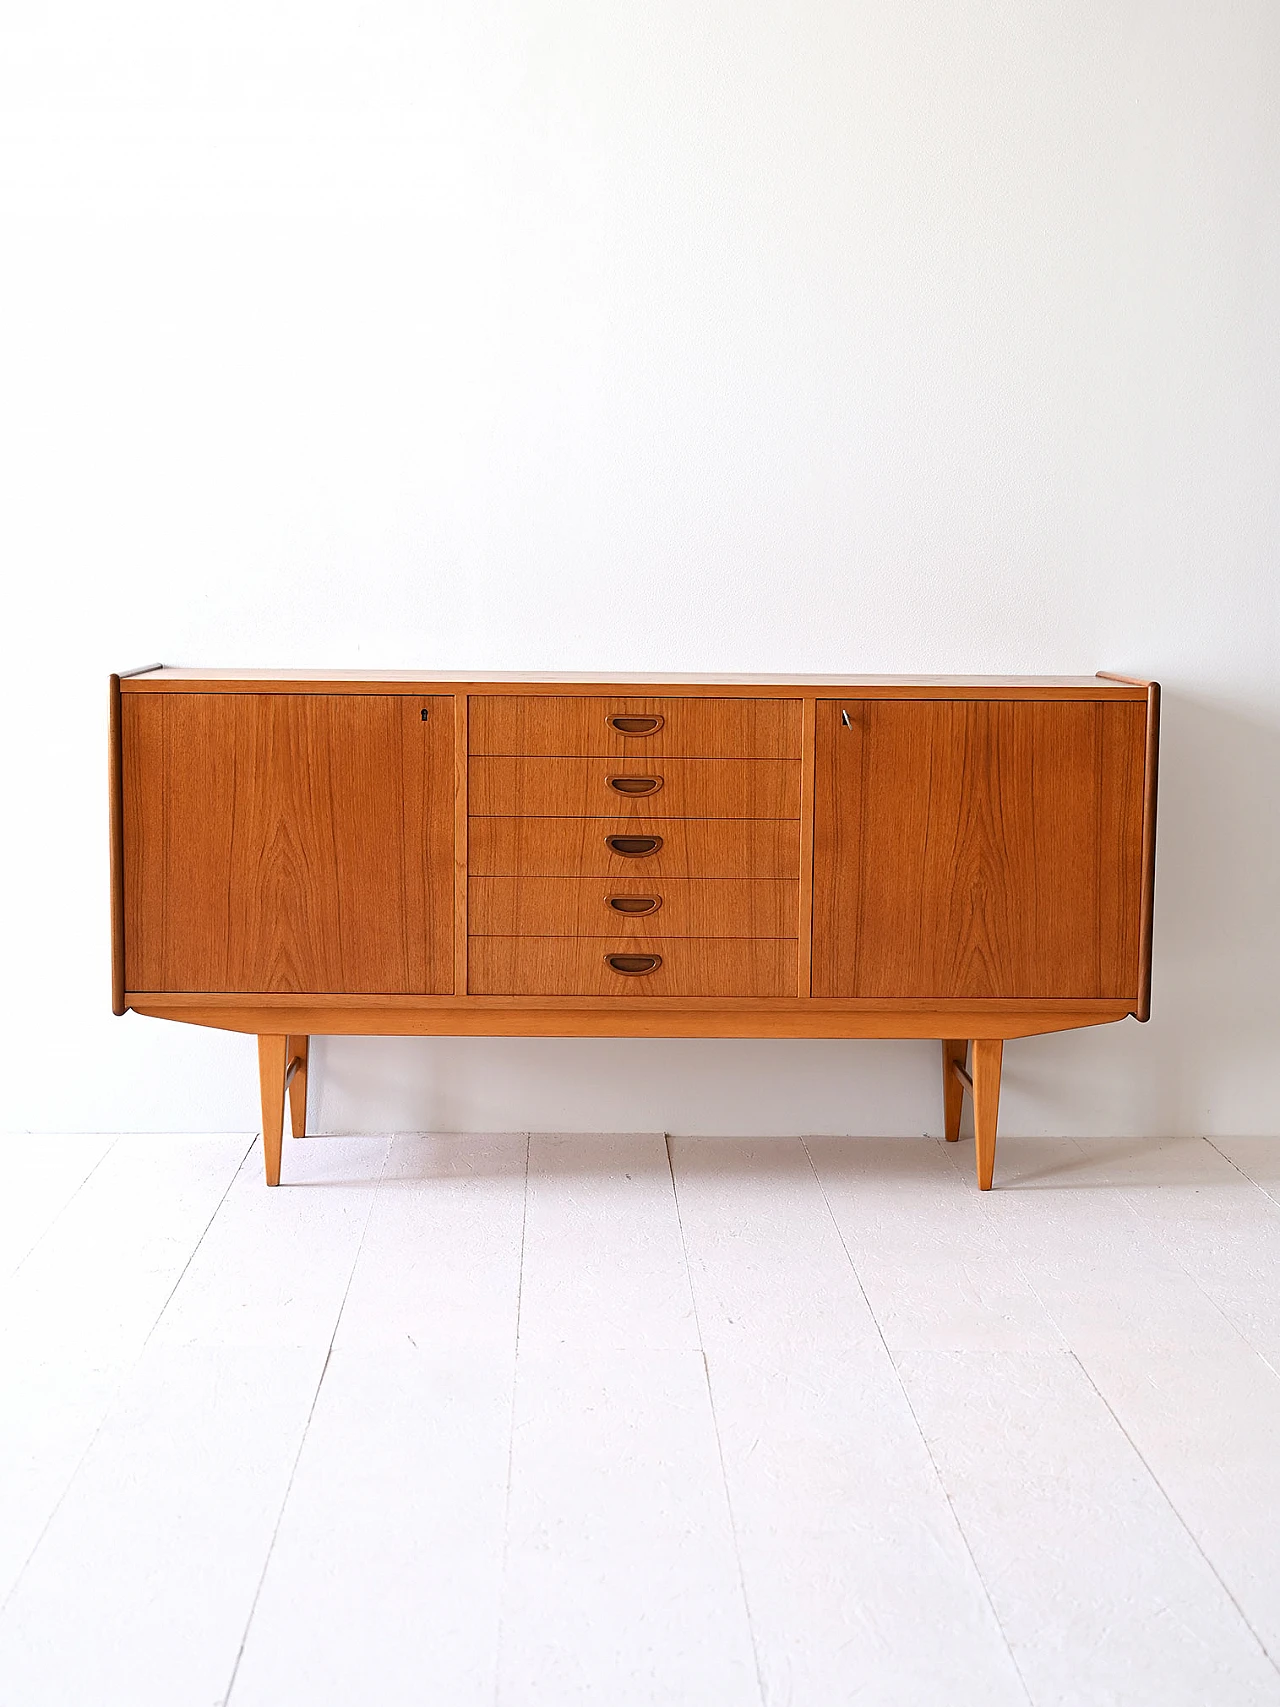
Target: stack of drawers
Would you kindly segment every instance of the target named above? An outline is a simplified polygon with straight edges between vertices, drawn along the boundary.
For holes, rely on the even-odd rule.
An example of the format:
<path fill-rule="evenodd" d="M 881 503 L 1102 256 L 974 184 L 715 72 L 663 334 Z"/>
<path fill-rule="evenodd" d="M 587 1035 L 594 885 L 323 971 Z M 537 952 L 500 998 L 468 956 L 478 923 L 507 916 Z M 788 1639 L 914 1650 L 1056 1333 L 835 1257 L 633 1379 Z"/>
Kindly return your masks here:
<path fill-rule="evenodd" d="M 797 994 L 801 777 L 801 703 L 797 700 L 733 698 L 621 698 L 472 695 L 469 706 L 468 991 L 480 995 L 773 997 Z"/>

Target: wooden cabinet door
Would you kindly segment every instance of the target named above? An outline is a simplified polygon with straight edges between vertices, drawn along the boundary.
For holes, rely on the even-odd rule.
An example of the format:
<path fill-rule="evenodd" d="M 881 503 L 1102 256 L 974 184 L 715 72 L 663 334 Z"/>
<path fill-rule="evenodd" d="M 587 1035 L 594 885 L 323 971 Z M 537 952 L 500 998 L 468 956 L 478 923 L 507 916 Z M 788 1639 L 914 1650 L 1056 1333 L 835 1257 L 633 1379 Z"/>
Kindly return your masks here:
<path fill-rule="evenodd" d="M 858 998 L 1125 998 L 1138 996 L 1146 706 L 1124 701 L 819 701 L 816 709 L 813 995 Z"/>
<path fill-rule="evenodd" d="M 447 993 L 453 989 L 453 701 L 447 696 L 133 693 L 122 701 L 126 979 L 132 990 L 310 993 Z"/>

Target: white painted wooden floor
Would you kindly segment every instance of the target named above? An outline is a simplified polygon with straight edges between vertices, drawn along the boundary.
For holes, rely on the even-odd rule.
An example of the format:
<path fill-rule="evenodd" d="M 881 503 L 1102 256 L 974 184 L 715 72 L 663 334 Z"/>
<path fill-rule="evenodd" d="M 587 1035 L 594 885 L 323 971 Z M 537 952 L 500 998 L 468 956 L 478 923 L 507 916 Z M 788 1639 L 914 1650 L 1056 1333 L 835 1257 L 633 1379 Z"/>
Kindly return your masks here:
<path fill-rule="evenodd" d="M 269 1193 L 247 1136 L 5 1140 L 0 1303 L 0 1704 L 4 1707 L 398 1707 L 599 1703 L 761 1707 L 1003 1706 L 1229 1707 L 1280 1700 L 1280 1141 L 1001 1141 L 995 1193 L 977 1194 L 968 1142 L 508 1136 L 285 1140 L 285 1187 Z"/>

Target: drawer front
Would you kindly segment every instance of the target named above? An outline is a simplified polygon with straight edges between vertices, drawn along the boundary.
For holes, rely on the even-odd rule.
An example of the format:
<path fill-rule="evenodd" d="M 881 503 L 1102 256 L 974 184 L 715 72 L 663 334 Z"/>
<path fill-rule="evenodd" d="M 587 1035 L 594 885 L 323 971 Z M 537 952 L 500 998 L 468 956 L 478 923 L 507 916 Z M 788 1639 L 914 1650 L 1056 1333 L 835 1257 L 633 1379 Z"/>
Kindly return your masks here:
<path fill-rule="evenodd" d="M 657 818 L 641 826 L 626 817 L 574 818 L 473 817 L 468 821 L 469 870 L 472 877 L 499 876 L 621 877 L 650 879 L 655 876 L 712 878 L 799 879 L 799 825 L 788 820 L 672 820 Z"/>
<path fill-rule="evenodd" d="M 645 697 L 613 698 L 473 694 L 469 702 L 469 751 L 477 755 L 532 756 L 791 758 L 801 757 L 801 701 L 778 699 Z"/>
<path fill-rule="evenodd" d="M 800 810 L 800 762 L 788 760 L 665 759 L 655 763 L 639 759 L 542 757 L 476 757 L 469 763 L 469 811 L 475 815 L 556 817 L 616 814 L 647 821 L 656 818 L 722 818 L 745 819 L 797 818 Z"/>
<path fill-rule="evenodd" d="M 796 994 L 797 944 L 784 940 L 653 938 L 641 943 L 621 937 L 601 938 L 492 936 L 470 939 L 468 991 L 476 995 L 568 995 L 643 998 L 655 996 L 716 997 L 776 997 Z M 642 970 L 648 962 L 656 962 L 652 970 Z"/>
<path fill-rule="evenodd" d="M 796 938 L 798 929 L 799 884 L 795 881 L 667 878 L 655 881 L 632 877 L 612 879 L 548 877 L 540 878 L 491 877 L 471 879 L 468 891 L 469 931 L 475 936 L 618 936 L 634 940 L 656 937 L 729 937 Z"/>

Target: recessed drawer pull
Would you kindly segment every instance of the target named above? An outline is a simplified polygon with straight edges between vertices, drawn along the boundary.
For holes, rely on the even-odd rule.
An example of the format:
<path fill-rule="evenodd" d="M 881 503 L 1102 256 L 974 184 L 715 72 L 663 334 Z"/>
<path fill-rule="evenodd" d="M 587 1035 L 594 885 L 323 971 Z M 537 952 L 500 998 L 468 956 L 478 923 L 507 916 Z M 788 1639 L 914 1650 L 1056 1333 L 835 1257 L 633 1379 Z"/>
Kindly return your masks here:
<path fill-rule="evenodd" d="M 655 971 L 662 965 L 662 956 L 655 954 L 607 954 L 604 959 L 613 970 L 623 975 L 634 976 L 644 975 Z"/>
<path fill-rule="evenodd" d="M 630 797 L 637 797 L 655 794 L 663 785 L 663 777 L 652 777 L 612 775 L 606 778 L 608 787 L 619 794 Z"/>
<path fill-rule="evenodd" d="M 633 836 L 629 835 L 614 835 L 606 837 L 607 846 L 614 852 L 625 857 L 634 858 L 643 857 L 657 853 L 663 845 L 663 837 L 654 835 Z"/>
<path fill-rule="evenodd" d="M 662 898 L 654 896 L 634 896 L 614 895 L 606 898 L 606 905 L 617 913 L 632 916 L 641 916 L 655 913 L 662 905 Z"/>
<path fill-rule="evenodd" d="M 663 727 L 664 719 L 661 715 L 637 715 L 609 714 L 606 720 L 610 728 L 625 736 L 646 736 L 655 733 Z"/>

